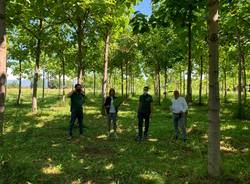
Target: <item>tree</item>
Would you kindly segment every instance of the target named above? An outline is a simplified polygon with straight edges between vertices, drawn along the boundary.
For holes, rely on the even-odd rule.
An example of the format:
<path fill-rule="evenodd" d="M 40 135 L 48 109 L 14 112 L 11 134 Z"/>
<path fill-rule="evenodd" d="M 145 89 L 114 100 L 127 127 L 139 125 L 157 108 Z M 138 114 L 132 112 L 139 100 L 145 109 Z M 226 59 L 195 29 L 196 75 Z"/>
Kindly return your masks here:
<path fill-rule="evenodd" d="M 6 38 L 6 33 L 5 10 L 5 0 L 0 0 L 0 145 L 3 144 L 3 130 L 4 120 L 5 102 L 5 98 L 6 94 L 5 87 L 7 78 L 6 73 L 6 60 L 7 54 L 6 49 L 7 51 Z"/>
<path fill-rule="evenodd" d="M 209 56 L 209 90 L 208 113 L 208 117 L 209 121 L 208 128 L 208 174 L 212 177 L 220 177 L 220 132 L 219 115 L 220 101 L 219 96 L 218 69 L 219 59 L 218 46 L 219 48 L 218 39 L 218 28 L 219 14 L 218 10 L 219 6 L 219 0 L 208 0 L 208 34 Z"/>

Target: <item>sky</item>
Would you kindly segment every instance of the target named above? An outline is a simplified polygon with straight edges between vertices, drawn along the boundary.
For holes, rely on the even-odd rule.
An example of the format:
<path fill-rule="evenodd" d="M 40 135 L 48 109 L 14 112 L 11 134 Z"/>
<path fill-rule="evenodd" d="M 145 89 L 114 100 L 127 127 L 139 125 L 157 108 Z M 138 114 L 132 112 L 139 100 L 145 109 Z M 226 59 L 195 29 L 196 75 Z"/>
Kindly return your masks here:
<path fill-rule="evenodd" d="M 138 4 L 140 5 L 135 6 L 135 10 L 138 11 L 139 11 L 144 14 L 149 15 L 151 15 L 152 12 L 151 7 L 151 0 L 142 0 L 144 1 Z"/>

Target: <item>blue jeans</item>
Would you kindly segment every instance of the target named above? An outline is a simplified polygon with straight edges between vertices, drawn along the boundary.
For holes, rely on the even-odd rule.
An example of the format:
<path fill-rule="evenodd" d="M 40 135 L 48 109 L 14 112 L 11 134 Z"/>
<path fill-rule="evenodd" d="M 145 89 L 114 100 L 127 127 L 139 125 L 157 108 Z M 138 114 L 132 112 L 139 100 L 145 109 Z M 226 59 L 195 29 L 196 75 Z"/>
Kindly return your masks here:
<path fill-rule="evenodd" d="M 178 138 L 179 132 L 179 127 L 182 131 L 182 137 L 184 141 L 187 139 L 186 126 L 185 118 L 185 114 L 175 114 L 174 112 L 173 117 L 174 130 L 176 138 Z"/>
<path fill-rule="evenodd" d="M 117 117 L 117 113 L 109 113 L 108 116 L 108 130 L 110 133 L 111 127 L 112 122 L 113 123 L 113 127 L 115 133 L 117 128 L 116 121 Z"/>
<path fill-rule="evenodd" d="M 79 132 L 81 136 L 83 133 L 83 112 L 81 111 L 73 111 L 72 110 L 71 115 L 69 126 L 69 135 L 72 136 L 72 132 L 74 125 L 75 120 L 78 119 L 79 127 Z"/>

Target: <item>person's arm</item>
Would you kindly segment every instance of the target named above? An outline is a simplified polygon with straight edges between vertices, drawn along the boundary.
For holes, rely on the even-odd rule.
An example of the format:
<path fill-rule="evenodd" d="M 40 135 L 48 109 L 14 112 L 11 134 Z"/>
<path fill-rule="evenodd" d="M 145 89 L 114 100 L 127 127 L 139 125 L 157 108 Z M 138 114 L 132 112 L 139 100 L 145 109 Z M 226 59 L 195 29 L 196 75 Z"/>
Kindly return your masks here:
<path fill-rule="evenodd" d="M 182 100 L 183 106 L 182 114 L 183 112 L 183 114 L 187 114 L 188 108 L 187 102 L 186 101 L 184 97 Z"/>
<path fill-rule="evenodd" d="M 74 90 L 73 90 L 67 94 L 67 97 L 71 97 L 74 92 Z"/>
<path fill-rule="evenodd" d="M 137 112 L 139 112 L 141 108 L 141 97 L 139 97 L 139 101 L 137 107 Z"/>

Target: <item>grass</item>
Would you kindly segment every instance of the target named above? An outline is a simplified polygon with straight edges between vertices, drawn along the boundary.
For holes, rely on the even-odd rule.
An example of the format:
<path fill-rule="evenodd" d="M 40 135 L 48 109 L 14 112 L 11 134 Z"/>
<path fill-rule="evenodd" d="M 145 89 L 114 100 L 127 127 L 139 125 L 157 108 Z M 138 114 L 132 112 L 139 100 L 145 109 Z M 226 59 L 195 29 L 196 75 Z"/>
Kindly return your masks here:
<path fill-rule="evenodd" d="M 100 115 L 100 98 L 89 95 L 85 107 L 84 123 L 87 127 L 84 139 L 78 139 L 78 128 L 74 129 L 74 138 L 71 142 L 66 140 L 69 120 L 69 102 L 62 104 L 56 90 L 47 91 L 45 101 L 39 101 L 40 108 L 36 114 L 31 113 L 30 91 L 25 89 L 21 106 L 15 106 L 16 90 L 10 89 L 8 93 L 5 120 L 4 146 L 0 150 L 0 184 L 25 183 L 57 184 L 104 183 L 118 183 L 122 184 L 153 183 L 157 184 L 172 183 L 250 183 L 250 121 L 241 121 L 233 118 L 232 114 L 234 103 L 222 104 L 221 113 L 221 163 L 222 177 L 217 180 L 212 180 L 207 177 L 207 106 L 191 106 L 188 119 L 188 144 L 183 144 L 180 140 L 176 142 L 172 141 L 172 123 L 170 113 L 162 107 L 156 106 L 150 126 L 150 140 L 139 143 L 134 141 L 137 123 L 135 111 L 138 97 L 132 97 L 122 105 L 119 112 L 118 125 L 118 139 L 106 137 L 106 118 Z"/>

